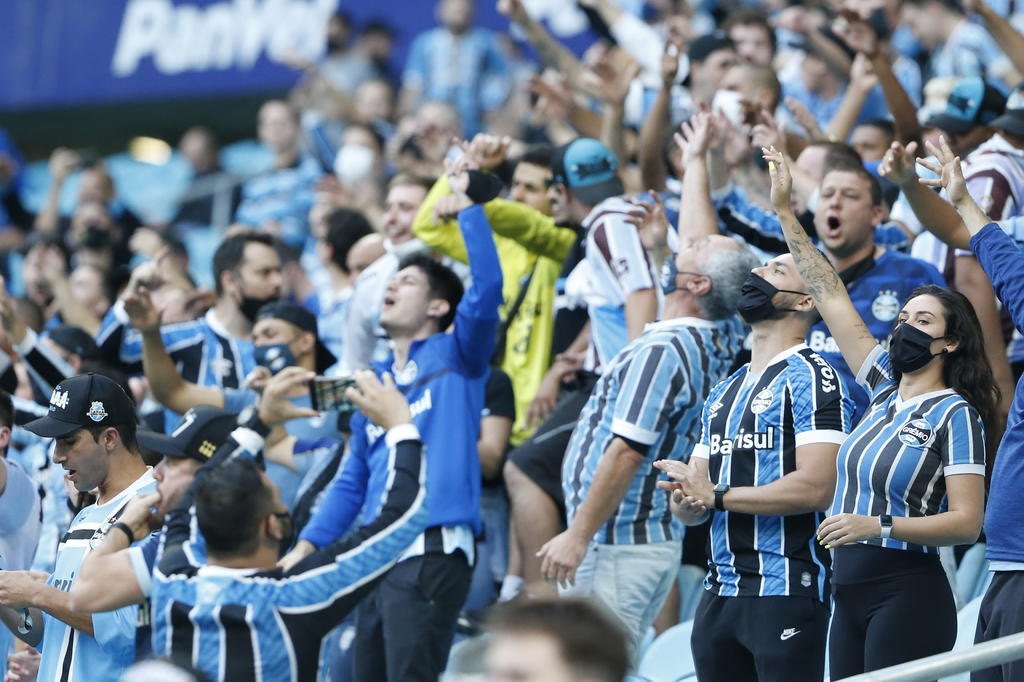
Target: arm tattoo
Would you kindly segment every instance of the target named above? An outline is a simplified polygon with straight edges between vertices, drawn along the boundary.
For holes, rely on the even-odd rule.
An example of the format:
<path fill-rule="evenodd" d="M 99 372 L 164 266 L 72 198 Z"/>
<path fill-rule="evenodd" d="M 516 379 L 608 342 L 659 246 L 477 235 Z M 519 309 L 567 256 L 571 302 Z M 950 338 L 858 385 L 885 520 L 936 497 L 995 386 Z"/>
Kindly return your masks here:
<path fill-rule="evenodd" d="M 807 285 L 810 293 L 815 299 L 826 299 L 841 292 L 845 295 L 845 287 L 835 269 L 822 253 L 818 250 L 792 214 L 779 217 L 791 254 Z"/>

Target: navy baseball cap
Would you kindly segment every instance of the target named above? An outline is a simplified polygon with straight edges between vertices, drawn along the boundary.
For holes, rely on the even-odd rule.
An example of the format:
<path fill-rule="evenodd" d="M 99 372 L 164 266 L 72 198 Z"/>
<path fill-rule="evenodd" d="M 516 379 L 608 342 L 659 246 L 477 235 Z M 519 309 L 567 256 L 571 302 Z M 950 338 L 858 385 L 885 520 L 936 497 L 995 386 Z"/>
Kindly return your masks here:
<path fill-rule="evenodd" d="M 1013 135 L 1020 136 L 1024 136 L 1024 86 L 1018 86 L 1011 94 L 1007 101 L 1005 111 L 1002 115 L 993 120 L 990 125 Z"/>
<path fill-rule="evenodd" d="M 98 349 L 93 337 L 79 327 L 68 325 L 61 325 L 50 331 L 49 336 L 52 341 L 68 352 L 79 355 L 84 360 L 93 360 L 98 358 Z"/>
<path fill-rule="evenodd" d="M 151 431 L 139 431 L 137 435 L 139 443 L 143 448 L 165 457 L 182 459 L 189 458 L 205 463 L 228 438 L 237 425 L 237 416 L 225 410 L 205 405 L 192 408 L 185 413 L 176 429 L 169 435 Z"/>
<path fill-rule="evenodd" d="M 936 128 L 955 134 L 963 134 L 979 127 L 991 125 L 1000 117 L 1006 107 L 1006 99 L 999 90 L 980 77 L 969 77 L 956 80 L 943 111 L 930 117 L 925 123 L 925 127 Z"/>
<path fill-rule="evenodd" d="M 624 194 L 624 185 L 616 173 L 617 160 L 614 154 L 602 143 L 595 139 L 581 137 L 557 149 L 554 154 L 552 162 L 552 173 L 554 181 L 566 185 L 570 193 L 581 201 L 589 205 L 595 205 L 607 198 Z"/>
<path fill-rule="evenodd" d="M 276 300 L 261 307 L 257 313 L 255 322 L 266 318 L 280 319 L 296 326 L 305 331 L 312 332 L 316 338 L 315 361 L 317 374 L 322 374 L 337 362 L 337 358 L 320 339 L 318 332 L 317 318 L 312 312 L 300 305 L 282 300 Z"/>
<path fill-rule="evenodd" d="M 25 425 L 26 429 L 44 438 L 61 438 L 81 428 L 95 426 L 114 426 L 136 423 L 135 406 L 134 401 L 116 382 L 100 374 L 91 373 L 64 380 L 54 388 L 50 400 L 48 414 Z"/>

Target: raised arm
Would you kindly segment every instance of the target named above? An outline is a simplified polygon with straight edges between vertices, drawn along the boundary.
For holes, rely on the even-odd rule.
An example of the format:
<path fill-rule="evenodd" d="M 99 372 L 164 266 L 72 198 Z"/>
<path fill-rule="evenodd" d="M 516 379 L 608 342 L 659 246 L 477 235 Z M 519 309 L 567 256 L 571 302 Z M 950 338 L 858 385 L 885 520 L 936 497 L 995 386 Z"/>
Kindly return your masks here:
<path fill-rule="evenodd" d="M 1005 18 L 991 8 L 985 0 L 965 0 L 964 7 L 977 13 L 983 20 L 985 27 L 1009 59 L 1018 73 L 1024 73 L 1024 36 Z"/>
<path fill-rule="evenodd" d="M 498 0 L 497 7 L 498 11 L 507 17 L 521 28 L 526 36 L 527 40 L 537 51 L 544 63 L 553 67 L 566 76 L 573 83 L 578 83 L 581 76 L 582 67 L 578 59 L 565 47 L 552 37 L 542 25 L 530 16 L 520 0 Z"/>
<path fill-rule="evenodd" d="M 128 292 L 124 299 L 124 309 L 131 322 L 141 334 L 144 372 L 155 398 L 164 406 L 180 414 L 195 406 L 203 404 L 224 407 L 223 391 L 185 381 L 179 373 L 175 363 L 165 347 L 160 327 L 160 315 L 153 304 L 148 290 L 143 286 L 137 286 L 134 291 Z"/>
<path fill-rule="evenodd" d="M 678 73 L 679 57 L 679 47 L 670 41 L 666 46 L 661 59 L 660 86 L 656 97 L 641 126 L 638 143 L 638 162 L 644 186 L 659 192 L 665 188 L 669 169 L 666 167 L 663 148 L 670 126 L 671 94 Z"/>
<path fill-rule="evenodd" d="M 790 251 L 818 310 L 836 341 L 849 367 L 860 368 L 877 343 L 853 304 L 845 287 L 835 269 L 815 246 L 796 218 L 791 207 L 791 195 L 792 181 L 786 161 L 776 148 L 764 149 L 764 157 L 769 163 L 769 171 L 771 178 L 771 200 L 777 212 Z"/>
<path fill-rule="evenodd" d="M 830 139 L 844 141 L 848 139 L 856 124 L 867 98 L 879 81 L 875 73 L 869 58 L 862 53 L 858 53 L 853 62 L 850 73 L 850 81 L 842 100 L 839 108 L 827 126 L 827 134 Z"/>
<path fill-rule="evenodd" d="M 944 137 L 940 137 L 940 145 L 927 143 L 928 152 L 937 158 L 938 162 L 918 158 L 917 163 L 937 174 L 939 178 L 923 178 L 918 181 L 923 187 L 937 187 L 945 190 L 948 201 L 956 210 L 969 237 L 973 237 L 992 221 L 976 202 L 969 193 L 960 158 L 953 153 Z M 945 241 L 960 248 L 970 248 L 970 241 L 963 247 L 953 243 L 937 233 L 935 234 Z M 952 232 L 950 236 L 957 235 L 953 231 L 944 229 L 944 232 Z M 958 235 L 958 242 L 962 242 L 962 232 Z M 932 226 L 926 223 L 930 231 Z"/>
<path fill-rule="evenodd" d="M 847 43 L 850 48 L 869 57 L 871 65 L 881 87 L 888 107 L 893 119 L 897 140 L 905 143 L 920 139 L 921 135 L 921 127 L 917 117 L 917 108 L 895 76 L 887 54 L 882 50 L 878 37 L 871 25 L 861 17 L 851 12 L 845 12 L 833 25 L 834 32 Z"/>
<path fill-rule="evenodd" d="M 677 232 L 680 239 L 688 238 L 698 238 L 719 233 L 717 212 L 712 203 L 707 154 L 713 132 L 709 113 L 700 112 L 683 124 L 681 132 L 673 136 L 683 155 L 684 174 Z"/>

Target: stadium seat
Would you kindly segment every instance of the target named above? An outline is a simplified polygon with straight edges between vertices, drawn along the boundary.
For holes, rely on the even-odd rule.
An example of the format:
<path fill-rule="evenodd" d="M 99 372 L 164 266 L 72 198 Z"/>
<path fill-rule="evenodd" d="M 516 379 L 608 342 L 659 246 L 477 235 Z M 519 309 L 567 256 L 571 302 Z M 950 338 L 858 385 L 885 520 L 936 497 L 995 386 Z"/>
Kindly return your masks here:
<path fill-rule="evenodd" d="M 687 621 L 665 631 L 650 645 L 641 660 L 638 670 L 639 677 L 647 682 L 679 682 L 683 680 L 695 679 L 693 658 L 690 643 L 693 621 Z"/>
<path fill-rule="evenodd" d="M 273 156 L 270 150 L 255 140 L 245 140 L 224 146 L 220 152 L 220 161 L 223 169 L 242 178 L 248 178 L 270 169 L 273 164 Z"/>
<path fill-rule="evenodd" d="M 959 611 L 957 619 L 957 636 L 953 651 L 960 651 L 965 650 L 973 645 L 982 598 L 978 597 L 972 600 Z M 943 678 L 942 682 L 969 682 L 970 676 L 969 672 L 949 677 Z"/>
<path fill-rule="evenodd" d="M 697 605 L 704 591 L 703 582 L 707 571 L 701 567 L 685 564 L 680 566 L 677 579 L 680 596 L 680 623 L 693 619 Z"/>
<path fill-rule="evenodd" d="M 975 597 L 978 585 L 987 572 L 987 563 L 984 558 L 986 545 L 982 543 L 977 543 L 966 551 L 962 558 L 957 569 L 955 581 L 957 594 L 959 598 L 958 603 L 965 605 Z"/>

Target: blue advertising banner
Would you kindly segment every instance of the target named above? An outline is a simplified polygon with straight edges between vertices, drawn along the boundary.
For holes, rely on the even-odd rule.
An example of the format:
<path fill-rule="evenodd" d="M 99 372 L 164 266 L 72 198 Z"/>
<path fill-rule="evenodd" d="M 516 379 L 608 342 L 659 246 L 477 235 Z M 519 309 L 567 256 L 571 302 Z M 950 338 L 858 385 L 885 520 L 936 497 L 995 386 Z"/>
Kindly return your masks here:
<path fill-rule="evenodd" d="M 0 4 L 0 45 L 4 45 L 4 59 L 0 67 L 0 110 L 33 109 L 118 101 L 231 95 L 288 88 L 297 80 L 298 72 L 278 62 L 287 53 L 315 59 L 323 55 L 326 18 L 341 8 L 352 16 L 356 27 L 370 19 L 387 21 L 397 33 L 394 67 L 400 72 L 410 41 L 419 33 L 436 25 L 433 0 L 178 0 L 3 0 Z M 570 0 L 524 0 L 532 15 L 544 20 L 555 33 L 578 51 L 585 45 L 587 24 L 584 16 Z M 475 0 L 477 25 L 507 32 L 509 23 L 496 11 L 494 0 Z"/>

